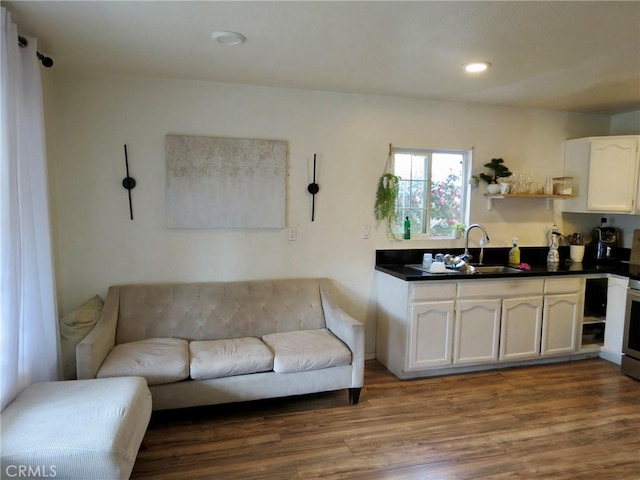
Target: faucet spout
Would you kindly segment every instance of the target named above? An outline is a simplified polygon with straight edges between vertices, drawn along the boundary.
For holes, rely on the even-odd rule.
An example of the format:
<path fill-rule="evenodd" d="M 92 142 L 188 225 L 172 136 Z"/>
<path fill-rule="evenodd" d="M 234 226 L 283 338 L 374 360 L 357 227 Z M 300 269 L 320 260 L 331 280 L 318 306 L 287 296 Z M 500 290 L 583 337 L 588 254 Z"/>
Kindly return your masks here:
<path fill-rule="evenodd" d="M 483 260 L 483 247 L 489 243 L 489 238 L 485 227 L 480 224 L 472 224 L 466 229 L 465 234 L 465 248 L 463 258 L 469 261 L 473 258 L 469 251 L 468 247 L 469 243 L 469 234 L 472 229 L 477 228 L 481 229 L 483 233 L 483 236 L 480 241 L 481 250 L 480 254 L 479 263 L 482 264 Z"/>

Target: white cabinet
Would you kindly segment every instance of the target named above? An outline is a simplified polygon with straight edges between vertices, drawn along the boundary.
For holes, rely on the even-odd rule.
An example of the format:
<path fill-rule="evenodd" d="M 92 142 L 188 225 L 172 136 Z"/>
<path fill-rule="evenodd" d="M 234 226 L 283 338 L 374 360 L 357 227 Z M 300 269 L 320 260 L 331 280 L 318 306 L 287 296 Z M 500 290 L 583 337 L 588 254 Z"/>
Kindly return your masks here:
<path fill-rule="evenodd" d="M 625 309 L 626 305 L 627 290 L 629 279 L 627 278 L 610 277 L 608 280 L 606 316 L 606 326 L 604 334 L 604 344 L 602 348 L 601 356 L 608 360 L 620 364 L 621 363 L 624 331 Z"/>
<path fill-rule="evenodd" d="M 489 303 L 485 308 L 495 305 L 494 314 L 499 316 L 500 320 L 496 325 L 498 331 L 494 333 L 498 339 L 499 348 L 497 360 L 502 361 L 514 361 L 533 358 L 539 356 L 541 324 L 542 320 L 543 288 L 544 280 L 540 278 L 523 280 L 510 278 L 503 280 L 463 281 L 459 283 L 457 305 L 472 305 L 472 303 L 463 303 L 463 299 L 475 299 L 479 306 L 483 299 L 495 299 L 495 303 Z M 484 321 L 489 324 L 488 318 Z M 491 361 L 496 361 L 492 356 Z"/>
<path fill-rule="evenodd" d="M 453 363 L 457 365 L 489 363 L 498 361 L 498 350 L 500 331 L 500 321 L 501 299 L 491 300 L 457 300 L 456 305 Z"/>
<path fill-rule="evenodd" d="M 640 196 L 640 160 L 638 149 L 640 136 L 636 135 L 623 136 L 593 137 L 569 140 L 565 144 L 565 164 L 564 175 L 573 177 L 574 198 L 565 200 L 562 204 L 562 211 L 585 213 L 591 212 L 610 213 L 640 213 L 640 206 L 636 201 Z"/>
<path fill-rule="evenodd" d="M 390 275 L 379 273 L 378 278 L 378 295 L 376 357 L 393 373 L 400 378 L 410 378 L 433 369 L 445 367 L 452 364 L 452 350 L 455 300 L 457 288 L 456 282 L 407 282 Z"/>
<path fill-rule="evenodd" d="M 542 356 L 567 355 L 576 351 L 582 321 L 584 278 L 576 277 L 443 280 L 439 281 L 409 282 L 381 272 L 378 277 L 377 345 L 376 357 L 399 378 L 410 378 L 447 372 L 481 369 L 483 365 L 510 364 L 521 361 L 534 360 Z"/>
<path fill-rule="evenodd" d="M 591 146 L 587 195 L 587 210 L 595 212 L 612 212 L 631 213 L 634 209 L 638 183 L 637 137 L 603 137 L 591 139 Z"/>
<path fill-rule="evenodd" d="M 541 355 L 545 356 L 563 354 L 569 354 L 576 351 L 576 342 L 581 310 L 580 296 L 577 292 L 573 294 L 547 295 L 544 300 L 544 308 L 543 312 L 544 322 L 542 331 L 541 348 Z"/>
<path fill-rule="evenodd" d="M 535 297 L 507 299 L 503 300 L 501 322 L 500 349 L 500 361 L 514 361 L 535 358 L 540 355 L 540 335 L 542 323 L 542 313 L 543 299 L 541 295 Z"/>
<path fill-rule="evenodd" d="M 408 370 L 422 369 L 437 366 L 449 365 L 453 362 L 451 352 L 453 333 L 454 305 L 455 301 L 447 301 L 420 303 L 414 303 L 411 307 L 411 319 Z"/>
<path fill-rule="evenodd" d="M 456 284 L 451 282 L 414 283 L 409 288 L 409 311 L 410 325 L 408 339 L 408 356 L 406 364 L 403 368 L 408 371 L 450 365 L 452 361 L 452 350 L 456 288 Z"/>
<path fill-rule="evenodd" d="M 583 303 L 584 279 L 577 277 L 561 277 L 557 278 L 550 278 L 545 280 L 545 291 L 543 315 L 543 324 L 541 342 L 541 356 L 564 355 L 574 353 L 578 348 L 578 339 L 581 334 L 581 327 L 583 315 Z"/>

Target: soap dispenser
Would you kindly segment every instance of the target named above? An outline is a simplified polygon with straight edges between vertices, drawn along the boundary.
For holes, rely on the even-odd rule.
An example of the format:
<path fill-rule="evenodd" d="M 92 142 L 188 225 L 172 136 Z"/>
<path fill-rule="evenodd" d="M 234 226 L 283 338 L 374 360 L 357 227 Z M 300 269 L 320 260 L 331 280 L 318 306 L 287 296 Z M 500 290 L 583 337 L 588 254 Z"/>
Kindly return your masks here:
<path fill-rule="evenodd" d="M 515 236 L 512 240 L 512 247 L 509 252 L 509 260 L 508 262 L 510 266 L 516 266 L 520 264 L 520 250 L 517 244 L 518 240 Z"/>
<path fill-rule="evenodd" d="M 554 224 L 551 231 L 550 239 L 549 250 L 547 258 L 547 264 L 550 265 L 555 266 L 559 264 L 559 254 L 558 250 L 559 242 L 559 238 L 561 235 L 557 230 L 556 224 Z"/>

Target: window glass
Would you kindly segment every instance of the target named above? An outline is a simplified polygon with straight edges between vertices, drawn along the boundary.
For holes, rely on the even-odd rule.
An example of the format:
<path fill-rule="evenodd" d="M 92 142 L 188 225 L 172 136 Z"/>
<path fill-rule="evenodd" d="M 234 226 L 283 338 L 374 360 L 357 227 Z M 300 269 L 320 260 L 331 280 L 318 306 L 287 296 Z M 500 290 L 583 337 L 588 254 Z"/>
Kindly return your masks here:
<path fill-rule="evenodd" d="M 412 235 L 422 234 L 438 238 L 450 237 L 453 227 L 457 224 L 466 222 L 466 209 L 467 185 L 465 181 L 467 169 L 470 164 L 471 151 L 454 151 L 394 149 L 394 173 L 400 177 L 398 203 L 398 212 L 393 233 L 402 234 L 404 219 L 410 217 Z"/>

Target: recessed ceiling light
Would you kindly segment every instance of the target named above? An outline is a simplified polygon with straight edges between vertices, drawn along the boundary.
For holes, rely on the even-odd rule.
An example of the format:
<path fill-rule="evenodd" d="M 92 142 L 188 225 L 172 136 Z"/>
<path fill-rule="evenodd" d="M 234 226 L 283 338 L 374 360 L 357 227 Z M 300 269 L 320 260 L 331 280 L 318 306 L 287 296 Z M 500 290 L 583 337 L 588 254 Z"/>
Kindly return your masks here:
<path fill-rule="evenodd" d="M 468 72 L 473 73 L 477 73 L 485 71 L 489 68 L 490 64 L 486 62 L 472 62 L 474 63 L 469 63 L 464 66 L 465 70 Z"/>
<path fill-rule="evenodd" d="M 246 42 L 246 37 L 239 33 L 228 31 L 216 31 L 211 34 L 211 38 L 222 44 L 227 45 L 237 45 Z"/>

